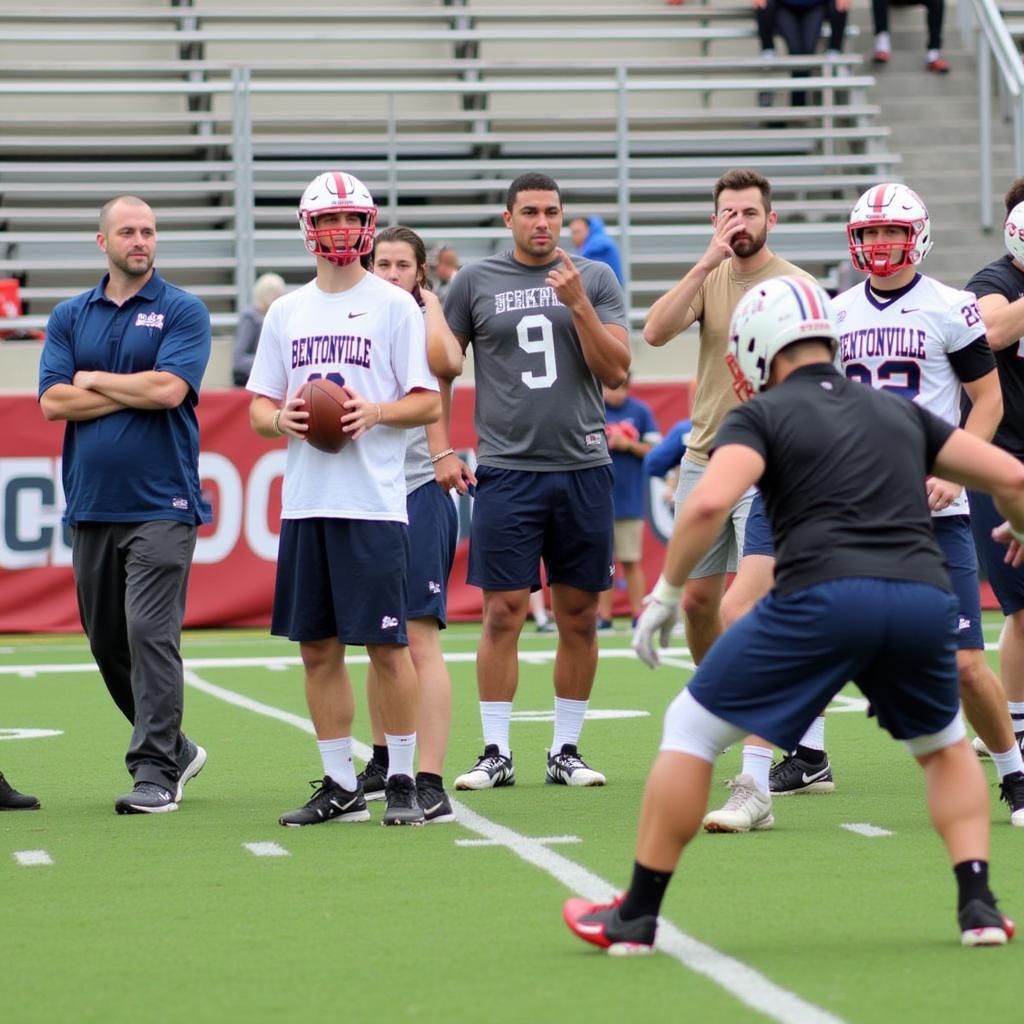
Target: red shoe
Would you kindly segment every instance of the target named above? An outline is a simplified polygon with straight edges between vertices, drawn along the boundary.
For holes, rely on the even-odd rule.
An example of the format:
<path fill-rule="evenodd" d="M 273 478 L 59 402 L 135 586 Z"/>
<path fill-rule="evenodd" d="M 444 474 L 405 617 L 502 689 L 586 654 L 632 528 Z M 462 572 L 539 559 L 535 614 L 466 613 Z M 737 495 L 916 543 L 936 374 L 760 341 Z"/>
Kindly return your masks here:
<path fill-rule="evenodd" d="M 611 904 L 595 904 L 585 899 L 576 897 L 566 901 L 563 906 L 563 917 L 570 930 L 580 939 L 604 949 L 613 955 L 649 954 L 654 952 L 654 942 L 657 925 L 657 916 L 649 915 L 625 921 L 621 917 L 618 910 L 623 898 L 621 894 Z"/>
<path fill-rule="evenodd" d="M 958 920 L 961 930 L 961 944 L 968 947 L 1002 945 L 1008 943 L 1015 935 L 1015 925 L 1013 921 L 999 912 L 995 906 L 979 899 L 972 899 L 959 911 Z"/>
<path fill-rule="evenodd" d="M 940 74 L 948 74 L 950 71 L 950 66 L 946 60 L 941 57 L 939 57 L 932 61 L 926 63 L 926 67 L 927 71 Z"/>
<path fill-rule="evenodd" d="M 886 50 L 876 50 L 873 54 L 873 62 L 876 64 L 886 64 L 890 59 L 890 51 Z"/>

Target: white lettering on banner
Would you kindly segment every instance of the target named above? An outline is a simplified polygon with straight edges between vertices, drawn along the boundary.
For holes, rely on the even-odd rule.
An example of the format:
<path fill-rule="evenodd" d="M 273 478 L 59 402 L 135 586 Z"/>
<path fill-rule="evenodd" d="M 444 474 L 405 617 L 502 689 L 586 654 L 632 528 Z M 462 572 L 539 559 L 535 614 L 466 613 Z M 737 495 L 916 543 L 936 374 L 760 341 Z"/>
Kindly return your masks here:
<path fill-rule="evenodd" d="M 16 570 L 52 566 L 67 566 L 71 564 L 70 538 L 61 523 L 64 499 L 61 477 L 61 459 L 46 457 L 13 457 L 0 459 L 0 568 Z"/>
<path fill-rule="evenodd" d="M 239 538 L 243 513 L 243 486 L 238 470 L 228 458 L 218 453 L 202 452 L 199 458 L 199 473 L 204 485 L 208 482 L 215 483 L 218 492 L 215 503 L 214 533 L 198 537 L 193 562 L 200 564 L 213 564 L 224 560 L 230 555 Z"/>
<path fill-rule="evenodd" d="M 255 464 L 248 479 L 245 505 L 245 538 L 253 554 L 266 561 L 275 562 L 277 557 L 279 535 L 269 528 L 267 511 L 270 504 L 271 488 L 276 478 L 283 478 L 287 453 L 285 449 L 274 449 L 261 457 Z"/>

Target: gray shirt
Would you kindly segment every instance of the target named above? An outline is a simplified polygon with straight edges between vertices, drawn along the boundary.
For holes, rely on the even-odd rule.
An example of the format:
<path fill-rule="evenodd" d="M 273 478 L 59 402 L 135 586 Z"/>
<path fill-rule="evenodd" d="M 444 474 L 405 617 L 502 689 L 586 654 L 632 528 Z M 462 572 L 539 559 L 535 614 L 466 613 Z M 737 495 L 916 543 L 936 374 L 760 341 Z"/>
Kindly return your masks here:
<path fill-rule="evenodd" d="M 454 279 L 445 302 L 445 316 L 452 331 L 473 345 L 476 390 L 475 425 L 479 440 L 479 463 L 499 468 L 536 471 L 574 470 L 611 463 L 604 432 L 605 418 L 601 383 L 587 366 L 571 314 L 544 279 L 560 260 L 536 267 L 521 265 L 508 251 L 462 268 Z M 603 264 L 574 256 L 586 292 L 602 323 L 628 326 L 622 290 L 611 269 Z"/>

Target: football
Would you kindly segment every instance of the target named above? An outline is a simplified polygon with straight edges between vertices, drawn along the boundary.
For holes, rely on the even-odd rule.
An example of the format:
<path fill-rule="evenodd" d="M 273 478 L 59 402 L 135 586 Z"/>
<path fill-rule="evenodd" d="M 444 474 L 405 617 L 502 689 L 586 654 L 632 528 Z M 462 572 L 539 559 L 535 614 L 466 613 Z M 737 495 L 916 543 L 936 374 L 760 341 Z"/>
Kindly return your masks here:
<path fill-rule="evenodd" d="M 348 389 L 326 379 L 312 379 L 301 388 L 299 395 L 304 401 L 304 409 L 309 412 L 307 442 L 319 451 L 332 454 L 340 451 L 351 441 L 351 435 L 343 430 L 340 418 L 346 411 L 343 404 L 354 396 Z"/>

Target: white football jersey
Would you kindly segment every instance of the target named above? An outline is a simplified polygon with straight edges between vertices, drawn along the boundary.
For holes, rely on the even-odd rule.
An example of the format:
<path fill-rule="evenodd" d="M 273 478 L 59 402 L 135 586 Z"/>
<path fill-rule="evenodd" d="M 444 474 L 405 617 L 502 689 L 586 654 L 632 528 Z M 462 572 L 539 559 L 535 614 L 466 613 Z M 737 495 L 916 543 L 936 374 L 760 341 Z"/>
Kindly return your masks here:
<path fill-rule="evenodd" d="M 415 388 L 438 392 L 438 385 L 428 367 L 423 316 L 411 294 L 367 272 L 357 285 L 342 293 L 329 294 L 320 290 L 314 281 L 276 300 L 266 314 L 247 389 L 277 401 L 293 396 L 310 377 L 327 377 L 378 403 L 398 400 Z M 289 437 L 282 497 L 282 518 L 337 518 L 407 522 L 404 468 L 407 430 L 376 425 L 336 454 L 322 453 L 304 442 Z"/>
<path fill-rule="evenodd" d="M 878 300 L 866 281 L 838 295 L 832 303 L 840 338 L 837 363 L 849 379 L 858 379 L 874 387 L 903 394 L 953 425 L 959 425 L 962 386 L 948 357 L 986 335 L 974 294 L 945 286 L 931 277 L 920 275 L 910 289 L 885 302 Z M 965 490 L 944 510 L 932 514 L 937 516 L 962 515 L 970 513 Z"/>

